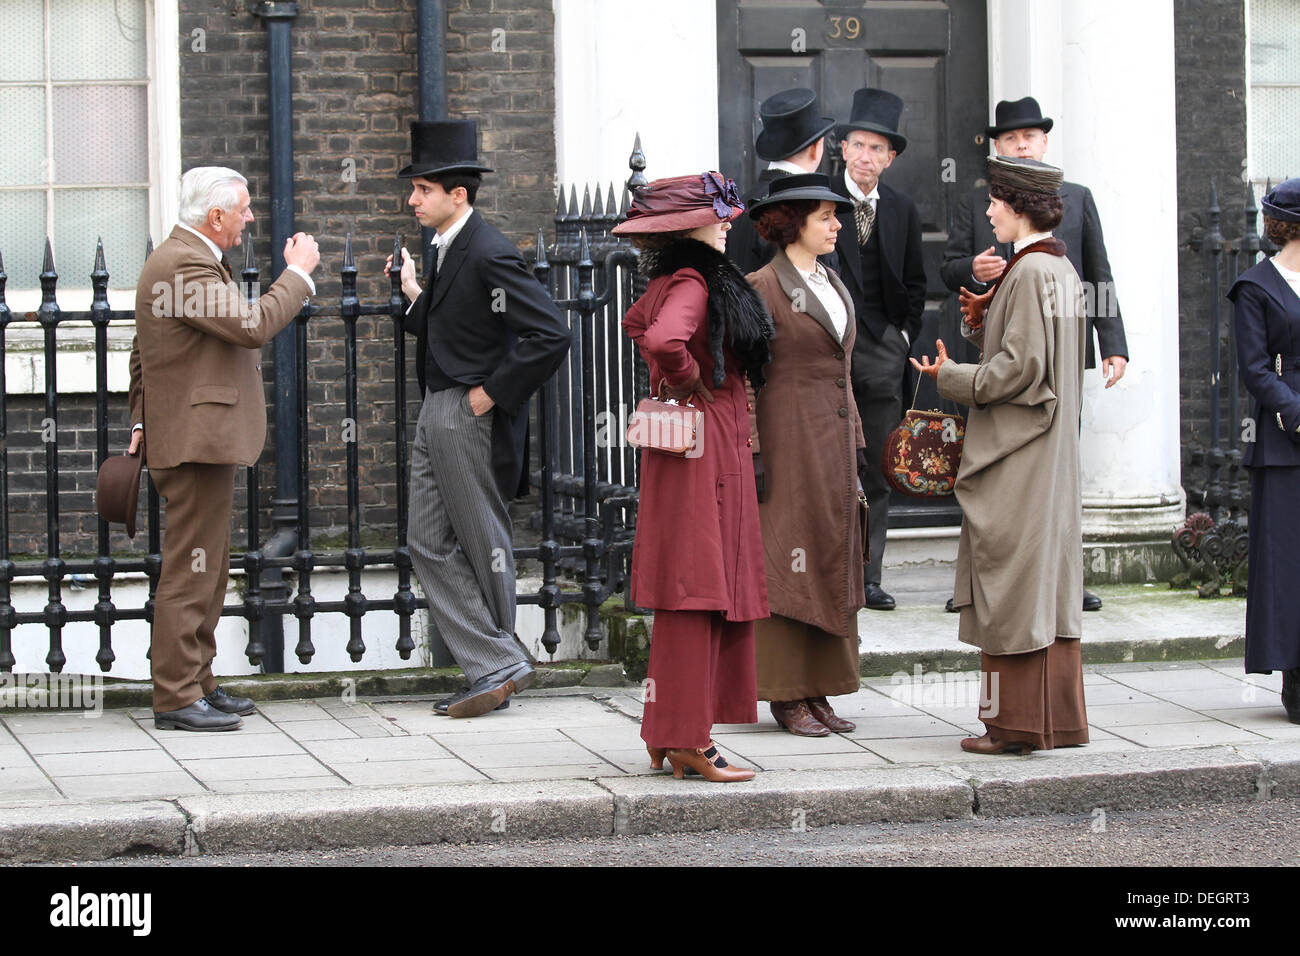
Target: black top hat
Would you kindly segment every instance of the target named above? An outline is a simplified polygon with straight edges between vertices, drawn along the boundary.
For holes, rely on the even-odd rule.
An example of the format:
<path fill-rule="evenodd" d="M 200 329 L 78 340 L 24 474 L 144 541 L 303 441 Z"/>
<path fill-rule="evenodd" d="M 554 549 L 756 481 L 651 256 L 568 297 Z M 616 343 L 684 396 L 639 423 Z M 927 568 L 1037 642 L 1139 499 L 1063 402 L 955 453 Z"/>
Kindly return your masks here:
<path fill-rule="evenodd" d="M 756 138 L 755 146 L 758 157 L 768 161 L 783 160 L 802 151 L 832 130 L 835 124 L 832 118 L 822 116 L 814 90 L 797 88 L 779 92 L 763 101 L 758 110 L 764 127 Z"/>
<path fill-rule="evenodd" d="M 1291 178 L 1280 183 L 1262 198 L 1261 203 L 1265 217 L 1286 222 L 1300 222 L 1300 178 Z"/>
<path fill-rule="evenodd" d="M 752 202 L 749 209 L 750 218 L 758 218 L 764 209 L 777 204 L 801 200 L 828 201 L 835 203 L 838 212 L 846 212 L 852 209 L 852 203 L 842 195 L 831 190 L 829 176 L 817 173 L 805 173 L 779 177 L 770 183 L 767 195 Z"/>
<path fill-rule="evenodd" d="M 907 146 L 907 139 L 897 131 L 904 103 L 901 98 L 885 90 L 873 88 L 862 88 L 854 92 L 850 120 L 838 128 L 839 139 L 845 139 L 852 130 L 861 130 L 877 133 L 887 137 L 896 153 L 901 154 Z"/>
<path fill-rule="evenodd" d="M 491 169 L 477 162 L 477 126 L 475 120 L 440 120 L 436 121 L 414 121 L 411 125 L 412 162 L 399 171 L 398 178 L 410 178 L 455 172 L 491 172 Z"/>
<path fill-rule="evenodd" d="M 991 138 L 995 138 L 1008 131 L 1027 128 L 1039 128 L 1045 133 L 1049 132 L 1053 125 L 1053 120 L 1042 116 L 1039 104 L 1033 97 L 1028 96 L 1016 101 L 999 101 L 995 109 L 995 124 L 986 128 L 987 135 Z"/>

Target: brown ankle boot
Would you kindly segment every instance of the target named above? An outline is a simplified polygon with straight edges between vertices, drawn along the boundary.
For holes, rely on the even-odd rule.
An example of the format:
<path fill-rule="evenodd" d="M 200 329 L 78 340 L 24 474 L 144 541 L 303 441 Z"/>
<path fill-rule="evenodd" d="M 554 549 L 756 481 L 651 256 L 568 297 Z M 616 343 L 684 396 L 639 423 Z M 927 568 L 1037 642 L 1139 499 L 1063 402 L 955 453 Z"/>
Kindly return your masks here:
<path fill-rule="evenodd" d="M 770 702 L 771 713 L 779 725 L 795 735 L 813 737 L 824 737 L 832 732 L 812 715 L 805 700 Z"/>
<path fill-rule="evenodd" d="M 813 717 L 819 722 L 835 733 L 848 733 L 856 730 L 856 724 L 835 714 L 826 696 L 814 698 L 808 698 L 806 702 Z"/>

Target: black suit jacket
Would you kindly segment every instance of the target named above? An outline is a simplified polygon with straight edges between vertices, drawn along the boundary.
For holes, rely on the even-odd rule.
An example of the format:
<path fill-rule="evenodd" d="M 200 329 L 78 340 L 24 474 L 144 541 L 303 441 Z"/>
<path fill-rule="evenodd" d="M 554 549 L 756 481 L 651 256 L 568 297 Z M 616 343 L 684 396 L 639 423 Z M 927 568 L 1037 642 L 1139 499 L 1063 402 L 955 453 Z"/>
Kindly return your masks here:
<path fill-rule="evenodd" d="M 570 335 L 559 312 L 514 245 L 473 210 L 447 251 L 432 287 L 426 287 L 405 318 L 405 330 L 417 337 L 417 379 L 422 395 L 426 385 L 425 358 L 432 347 L 440 368 L 456 382 L 471 387 L 481 385 L 494 402 L 493 467 L 504 496 L 512 496 L 519 483 L 529 398 L 556 370 L 570 347 Z"/>
<path fill-rule="evenodd" d="M 873 231 L 877 234 L 882 258 L 881 276 L 886 320 L 906 332 L 909 342 L 915 342 L 920 332 L 925 304 L 926 284 L 920 218 L 916 205 L 908 196 L 880 182 Z M 840 275 L 852 298 L 859 323 L 879 342 L 886 327 L 869 317 L 864 302 L 862 255 L 858 243 L 856 222 L 853 210 L 838 214 L 842 227 L 838 235 L 836 250 L 840 266 Z M 832 180 L 832 187 L 843 196 L 849 196 L 843 177 L 839 176 Z"/>
<path fill-rule="evenodd" d="M 1065 182 L 1060 191 L 1063 201 L 1063 220 L 1052 234 L 1066 244 L 1068 258 L 1083 282 L 1087 298 L 1088 328 L 1085 368 L 1095 367 L 1097 353 L 1094 348 L 1093 331 L 1102 357 L 1121 356 L 1128 359 L 1126 340 L 1097 210 L 1090 190 L 1080 184 Z M 954 294 L 964 286 L 972 292 L 983 293 L 992 284 L 975 282 L 972 273 L 973 256 L 993 245 L 1000 256 L 1009 260 L 1012 254 L 1012 244 L 997 242 L 985 212 L 989 200 L 986 186 L 960 196 L 955 207 L 941 271 L 943 282 Z"/>
<path fill-rule="evenodd" d="M 732 221 L 732 227 L 727 236 L 726 254 L 737 266 L 743 275 L 749 275 L 767 265 L 775 255 L 777 247 L 761 237 L 747 211 Z M 766 168 L 760 175 L 750 197 L 746 202 L 747 210 L 755 200 L 767 195 L 772 181 L 791 174 L 785 170 Z M 839 273 L 837 255 L 833 252 L 817 257 L 826 268 Z"/>

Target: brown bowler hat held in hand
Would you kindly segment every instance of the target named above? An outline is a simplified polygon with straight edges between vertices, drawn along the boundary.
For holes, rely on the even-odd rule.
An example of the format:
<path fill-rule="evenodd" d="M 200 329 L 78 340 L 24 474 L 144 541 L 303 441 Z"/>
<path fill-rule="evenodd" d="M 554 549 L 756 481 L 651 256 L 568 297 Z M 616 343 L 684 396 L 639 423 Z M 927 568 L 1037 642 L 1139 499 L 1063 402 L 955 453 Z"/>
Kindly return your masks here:
<path fill-rule="evenodd" d="M 127 535 L 133 539 L 136 530 L 136 519 L 141 473 L 144 462 L 144 444 L 143 439 L 135 455 L 126 454 L 108 457 L 101 465 L 97 475 L 95 499 L 99 516 L 108 523 L 125 523 Z"/>

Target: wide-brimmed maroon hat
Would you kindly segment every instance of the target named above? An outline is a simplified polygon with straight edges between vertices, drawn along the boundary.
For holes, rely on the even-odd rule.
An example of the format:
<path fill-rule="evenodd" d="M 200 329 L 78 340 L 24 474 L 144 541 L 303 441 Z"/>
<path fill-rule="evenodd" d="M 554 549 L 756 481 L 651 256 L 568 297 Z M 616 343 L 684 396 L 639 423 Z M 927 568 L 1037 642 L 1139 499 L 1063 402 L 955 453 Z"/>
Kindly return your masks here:
<path fill-rule="evenodd" d="M 136 517 L 142 467 L 144 463 L 143 443 L 135 455 L 116 455 L 105 459 L 98 470 L 95 497 L 96 507 L 100 517 L 107 522 L 125 524 L 128 536 L 133 538 L 136 531 Z"/>
<path fill-rule="evenodd" d="M 746 210 L 736 183 L 718 172 L 710 171 L 705 173 L 655 180 L 637 189 L 625 221 L 615 226 L 611 232 L 616 235 L 629 235 L 685 231 L 734 219 Z"/>

